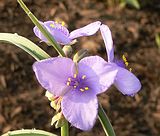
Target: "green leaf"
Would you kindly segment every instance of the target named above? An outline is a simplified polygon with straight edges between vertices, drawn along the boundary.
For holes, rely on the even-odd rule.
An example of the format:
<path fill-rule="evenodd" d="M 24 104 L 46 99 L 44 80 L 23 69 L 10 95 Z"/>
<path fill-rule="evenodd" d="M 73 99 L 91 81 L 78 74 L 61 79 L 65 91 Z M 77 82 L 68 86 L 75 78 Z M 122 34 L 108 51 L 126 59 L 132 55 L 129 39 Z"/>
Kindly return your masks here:
<path fill-rule="evenodd" d="M 100 105 L 102 104 L 99 104 L 98 117 L 100 121 L 104 131 L 106 135 L 107 136 L 116 136 L 116 135 L 112 126 L 110 122 L 108 117 L 103 109 L 104 108 Z"/>
<path fill-rule="evenodd" d="M 41 130 L 29 129 L 25 129 L 27 130 L 20 130 L 10 131 L 2 135 L 3 136 L 56 136 L 58 135 L 52 134 L 52 133 Z"/>
<path fill-rule="evenodd" d="M 47 39 L 50 43 L 61 56 L 65 57 L 65 54 L 60 46 L 61 45 L 58 45 L 54 38 L 42 24 L 41 26 L 41 24 L 31 11 L 30 11 L 23 1 L 24 0 L 17 0 L 17 1 L 28 16 L 31 20 L 38 28 L 41 32 Z"/>
<path fill-rule="evenodd" d="M 157 33 L 155 36 L 155 40 L 158 47 L 159 49 L 160 47 L 160 34 Z"/>
<path fill-rule="evenodd" d="M 126 4 L 128 4 L 136 8 L 136 9 L 140 9 L 140 5 L 138 0 L 125 0 L 126 2 Z"/>
<path fill-rule="evenodd" d="M 51 57 L 48 54 L 35 44 L 31 41 L 26 38 L 23 37 L 18 35 L 19 34 L 4 33 L 0 33 L 0 42 L 10 43 L 13 44 L 22 49 L 28 53 L 37 60 L 40 60 L 45 59 Z"/>

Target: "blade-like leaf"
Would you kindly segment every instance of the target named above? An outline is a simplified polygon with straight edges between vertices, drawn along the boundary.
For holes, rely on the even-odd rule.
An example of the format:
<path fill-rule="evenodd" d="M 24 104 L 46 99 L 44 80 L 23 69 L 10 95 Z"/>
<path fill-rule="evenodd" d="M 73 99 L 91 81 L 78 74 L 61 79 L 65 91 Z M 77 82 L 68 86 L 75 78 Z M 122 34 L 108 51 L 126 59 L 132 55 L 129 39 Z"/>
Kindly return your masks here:
<path fill-rule="evenodd" d="M 112 126 L 108 117 L 103 109 L 104 108 L 100 105 L 102 104 L 99 104 L 98 117 L 100 121 L 106 135 L 107 136 L 116 136 L 116 135 Z"/>
<path fill-rule="evenodd" d="M 23 1 L 24 0 L 17 0 L 17 1 L 20 5 L 22 8 L 26 13 L 31 20 L 38 28 L 41 32 L 47 39 L 50 43 L 56 50 L 59 54 L 60 55 L 64 57 L 65 57 L 65 54 L 60 46 L 61 45 L 58 45 L 54 38 L 42 24 L 41 26 L 41 24 L 31 11 L 30 11 Z"/>
<path fill-rule="evenodd" d="M 155 40 L 158 47 L 159 49 L 160 47 L 160 34 L 157 33 L 155 36 Z"/>
<path fill-rule="evenodd" d="M 27 130 L 20 130 L 10 131 L 2 135 L 3 136 L 56 136 L 58 135 L 52 134 L 52 133 L 41 130 L 29 129 L 25 129 Z"/>
<path fill-rule="evenodd" d="M 17 46 L 22 49 L 28 53 L 37 60 L 40 60 L 45 59 L 51 57 L 48 54 L 35 44 L 31 41 L 26 38 L 23 37 L 18 35 L 19 34 L 4 33 L 0 33 L 0 42 L 11 43 Z"/>
<path fill-rule="evenodd" d="M 126 0 L 126 3 L 136 8 L 136 9 L 140 9 L 140 5 L 138 0 Z"/>

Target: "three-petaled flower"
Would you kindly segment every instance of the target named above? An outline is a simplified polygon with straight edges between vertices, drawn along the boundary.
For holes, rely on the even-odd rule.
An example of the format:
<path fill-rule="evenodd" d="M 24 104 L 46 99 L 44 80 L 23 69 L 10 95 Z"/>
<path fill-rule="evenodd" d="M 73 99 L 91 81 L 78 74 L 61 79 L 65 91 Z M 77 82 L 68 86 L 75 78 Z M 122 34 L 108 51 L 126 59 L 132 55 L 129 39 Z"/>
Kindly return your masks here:
<path fill-rule="evenodd" d="M 44 22 L 41 22 L 41 23 L 50 33 L 54 38 L 55 39 L 57 43 L 64 45 L 69 44 L 76 38 L 83 36 L 90 36 L 94 34 L 98 31 L 101 24 L 101 22 L 99 21 L 94 22 L 87 25 L 81 28 L 75 30 L 69 33 L 68 29 L 65 27 L 63 21 L 62 23 L 58 23 L 54 21 L 48 21 Z M 47 42 L 48 42 L 48 41 L 40 31 L 36 25 L 33 30 L 36 36 L 42 40 L 42 41 Z"/>
<path fill-rule="evenodd" d="M 117 65 L 114 61 L 114 55 L 113 42 L 111 32 L 109 28 L 108 27 L 108 26 L 102 24 L 100 27 L 100 29 L 102 36 L 103 37 L 107 52 L 108 59 L 108 63 L 110 63 L 111 64 L 113 68 L 118 70 L 117 75 L 115 79 L 114 84 L 118 90 L 122 92 L 123 94 L 132 96 L 138 92 L 141 88 L 141 84 L 138 78 L 132 73 L 126 69 L 122 67 L 118 64 Z"/>
<path fill-rule="evenodd" d="M 97 115 L 98 109 L 98 105 L 97 94 L 101 93 L 105 91 L 112 85 L 117 74 L 117 69 L 113 68 L 111 64 L 108 64 L 105 60 L 100 57 L 96 56 L 89 56 L 91 57 L 86 57 L 81 60 L 77 65 L 71 59 L 62 57 L 57 57 L 44 60 L 37 62 L 33 65 L 33 69 L 40 84 L 47 90 L 55 96 L 61 96 L 62 98 L 61 105 L 61 109 L 64 116 L 72 125 L 80 129 L 85 130 L 90 130 L 93 126 L 95 122 Z"/>
<path fill-rule="evenodd" d="M 86 57 L 82 59 L 77 63 L 73 62 L 70 58 L 60 57 L 56 57 L 40 61 L 34 63 L 33 69 L 40 84 L 47 90 L 56 97 L 61 98 L 61 109 L 64 116 L 72 125 L 80 129 L 85 130 L 90 130 L 93 126 L 95 122 L 97 116 L 98 108 L 98 104 L 97 95 L 105 91 L 113 84 L 124 94 L 129 95 L 133 95 L 139 91 L 141 87 L 141 83 L 135 75 L 115 62 L 114 55 L 113 43 L 111 34 L 110 30 L 107 26 L 102 24 L 98 21 L 90 24 L 82 28 L 73 31 L 69 34 L 68 30 L 61 24 L 58 24 L 53 21 L 49 21 L 42 23 L 48 30 L 53 36 L 58 43 L 63 44 L 69 44 L 74 39 L 81 36 L 88 36 L 93 34 L 97 32 L 99 28 L 103 37 L 107 52 L 108 62 L 102 58 L 98 56 L 94 56 Z M 46 38 L 40 32 L 36 26 L 34 29 L 35 34 L 43 41 L 47 42 Z"/>

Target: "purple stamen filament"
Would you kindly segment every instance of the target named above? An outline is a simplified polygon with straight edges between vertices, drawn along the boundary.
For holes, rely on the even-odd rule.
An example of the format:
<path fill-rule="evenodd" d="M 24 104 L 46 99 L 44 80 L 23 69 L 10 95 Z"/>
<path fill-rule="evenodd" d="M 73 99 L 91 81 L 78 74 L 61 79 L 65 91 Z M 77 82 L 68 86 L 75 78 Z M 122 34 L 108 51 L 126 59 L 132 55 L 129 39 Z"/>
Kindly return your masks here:
<path fill-rule="evenodd" d="M 66 86 L 71 86 L 75 89 L 77 89 L 81 91 L 82 92 L 83 92 L 90 89 L 89 88 L 88 86 L 82 87 L 81 82 L 86 79 L 86 75 L 83 75 L 81 78 L 76 75 L 78 74 L 74 74 L 73 77 L 69 77 L 66 83 L 68 85 Z"/>

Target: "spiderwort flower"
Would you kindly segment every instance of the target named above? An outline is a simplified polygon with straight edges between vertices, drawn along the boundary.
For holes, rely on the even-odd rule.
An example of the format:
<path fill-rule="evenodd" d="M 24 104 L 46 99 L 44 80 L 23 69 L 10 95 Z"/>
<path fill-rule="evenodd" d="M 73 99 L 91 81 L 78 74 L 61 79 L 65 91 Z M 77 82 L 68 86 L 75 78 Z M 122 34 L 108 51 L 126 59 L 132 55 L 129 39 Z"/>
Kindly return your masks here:
<path fill-rule="evenodd" d="M 98 31 L 101 24 L 101 22 L 99 21 L 94 22 L 87 25 L 79 29 L 77 29 L 73 31 L 70 34 L 68 30 L 64 25 L 66 24 L 64 22 L 60 23 L 53 21 L 46 21 L 45 23 L 41 22 L 41 23 L 51 34 L 55 39 L 57 42 L 58 43 L 64 45 L 71 43 L 74 39 L 82 36 L 89 36 L 94 34 Z M 47 42 L 47 40 L 39 30 L 37 26 L 35 26 L 33 30 L 36 36 L 42 40 L 42 41 Z"/>
<path fill-rule="evenodd" d="M 114 81 L 114 79 L 118 71 L 115 69 L 103 59 L 97 56 L 89 56 L 91 57 L 86 57 L 80 60 L 79 63 L 74 63 L 71 59 L 63 57 L 57 57 L 44 60 L 34 63 L 33 69 L 40 84 L 47 90 L 55 96 L 61 97 L 61 109 L 64 116 L 72 125 L 82 130 L 90 130 L 93 126 L 95 122 L 97 116 L 98 108 L 98 104 L 97 95 L 107 90 L 111 85 Z"/>
<path fill-rule="evenodd" d="M 102 24 L 100 27 L 100 30 L 106 47 L 108 59 L 108 61 L 113 67 L 114 68 L 118 70 L 117 75 L 115 79 L 114 84 L 118 90 L 124 94 L 125 95 L 131 95 L 131 96 L 138 92 L 141 88 L 141 84 L 139 80 L 134 74 L 127 70 L 128 69 L 123 68 L 123 64 L 121 62 L 115 63 L 114 60 L 114 53 L 112 37 L 110 29 L 109 30 L 108 26 Z M 125 62 L 127 63 L 126 60 Z"/>

